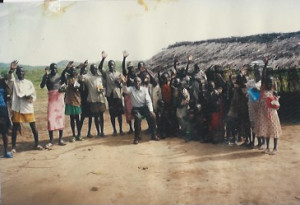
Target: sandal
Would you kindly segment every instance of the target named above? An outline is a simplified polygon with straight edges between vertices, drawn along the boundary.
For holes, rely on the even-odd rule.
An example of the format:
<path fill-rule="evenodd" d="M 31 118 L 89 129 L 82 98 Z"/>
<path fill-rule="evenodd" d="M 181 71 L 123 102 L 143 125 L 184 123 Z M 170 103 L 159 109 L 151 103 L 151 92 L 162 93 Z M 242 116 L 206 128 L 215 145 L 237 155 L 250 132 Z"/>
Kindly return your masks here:
<path fill-rule="evenodd" d="M 81 135 L 77 135 L 79 136 L 76 136 L 76 140 L 79 141 L 83 141 L 83 137 Z"/>
<path fill-rule="evenodd" d="M 53 145 L 52 143 L 47 143 L 49 144 L 46 144 L 44 148 L 50 150 L 52 149 Z"/>
<path fill-rule="evenodd" d="M 13 158 L 13 154 L 11 152 L 7 152 L 4 154 L 4 158 Z"/>
<path fill-rule="evenodd" d="M 268 155 L 276 155 L 277 151 L 277 149 L 273 149 L 273 151 L 268 153 L 270 154 Z"/>
<path fill-rule="evenodd" d="M 71 136 L 73 137 L 70 137 L 69 142 L 75 142 L 76 141 L 76 137 L 75 136 Z"/>
<path fill-rule="evenodd" d="M 88 133 L 87 138 L 93 138 L 93 137 L 90 133 L 89 135 Z"/>
<path fill-rule="evenodd" d="M 138 144 L 139 143 L 138 139 L 134 139 L 133 144 Z"/>
<path fill-rule="evenodd" d="M 33 148 L 36 150 L 43 150 L 43 147 L 41 145 L 37 145 Z M 50 142 L 49 144 L 51 144 Z"/>
<path fill-rule="evenodd" d="M 60 140 L 58 143 L 58 145 L 63 146 L 67 145 L 66 144 L 63 140 Z"/>
<path fill-rule="evenodd" d="M 16 153 L 16 149 L 14 147 L 11 151 L 11 153 Z"/>

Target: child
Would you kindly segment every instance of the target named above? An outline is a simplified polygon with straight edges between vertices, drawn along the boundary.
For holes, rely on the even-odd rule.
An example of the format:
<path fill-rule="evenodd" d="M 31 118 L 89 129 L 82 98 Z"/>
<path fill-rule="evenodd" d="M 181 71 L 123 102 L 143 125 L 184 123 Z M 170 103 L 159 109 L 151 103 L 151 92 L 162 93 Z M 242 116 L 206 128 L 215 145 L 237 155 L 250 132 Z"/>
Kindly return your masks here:
<path fill-rule="evenodd" d="M 275 155 L 277 151 L 277 143 L 278 139 L 282 132 L 280 123 L 277 111 L 279 108 L 279 102 L 278 104 L 279 97 L 276 97 L 273 93 L 272 87 L 273 83 L 273 78 L 268 76 L 265 82 L 265 86 L 262 88 L 261 93 L 257 115 L 257 123 L 255 129 L 257 136 L 264 136 L 266 139 L 267 146 L 263 153 L 266 153 L 271 155 Z M 274 138 L 274 147 L 272 152 L 270 151 L 269 146 L 270 138 Z"/>
<path fill-rule="evenodd" d="M 70 116 L 70 122 L 72 133 L 72 138 L 70 138 L 70 141 L 73 142 L 76 140 L 80 141 L 82 140 L 81 131 L 81 123 L 79 117 L 81 113 L 81 97 L 79 89 L 80 85 L 77 81 L 77 74 L 74 67 L 71 67 L 68 71 L 68 75 L 66 80 L 67 84 L 67 86 L 65 96 L 65 103 L 66 105 L 65 114 Z M 78 133 L 76 136 L 75 132 L 75 120 Z"/>

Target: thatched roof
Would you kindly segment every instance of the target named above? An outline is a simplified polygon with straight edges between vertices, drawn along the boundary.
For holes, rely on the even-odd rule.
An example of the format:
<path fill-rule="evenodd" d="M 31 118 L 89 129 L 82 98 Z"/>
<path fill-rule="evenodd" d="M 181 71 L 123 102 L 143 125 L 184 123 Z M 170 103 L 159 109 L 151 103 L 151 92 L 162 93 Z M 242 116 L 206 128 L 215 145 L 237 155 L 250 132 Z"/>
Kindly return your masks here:
<path fill-rule="evenodd" d="M 269 65 L 275 69 L 280 68 L 300 67 L 300 31 L 292 33 L 279 33 L 265 34 L 242 37 L 233 37 L 227 38 L 193 42 L 184 42 L 176 43 L 152 57 L 148 62 L 154 70 L 168 69 L 173 67 L 173 61 L 175 55 L 179 57 L 180 63 L 182 65 L 186 65 L 188 56 L 192 55 L 194 59 L 194 63 L 197 63 L 201 68 L 205 69 L 214 65 L 220 66 L 224 68 L 230 68 L 237 69 L 246 64 L 250 64 L 254 61 L 259 60 L 264 56 L 267 56 L 271 59 Z"/>

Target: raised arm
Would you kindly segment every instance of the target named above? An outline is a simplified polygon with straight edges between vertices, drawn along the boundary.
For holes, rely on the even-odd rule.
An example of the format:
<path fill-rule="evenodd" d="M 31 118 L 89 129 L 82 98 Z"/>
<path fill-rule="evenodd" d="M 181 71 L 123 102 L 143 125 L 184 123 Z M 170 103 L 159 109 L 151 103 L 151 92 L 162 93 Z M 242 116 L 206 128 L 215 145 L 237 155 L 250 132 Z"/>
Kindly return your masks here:
<path fill-rule="evenodd" d="M 103 66 L 106 56 L 107 58 L 107 53 L 105 51 L 102 51 L 101 55 L 102 53 L 102 58 L 99 64 L 98 68 L 101 73 L 103 76 L 104 78 Z"/>
<path fill-rule="evenodd" d="M 18 61 L 17 60 L 13 60 L 15 61 L 11 62 L 10 67 L 10 69 L 8 73 L 8 80 L 10 81 L 14 81 L 15 79 L 14 75 L 13 74 L 13 73 L 16 69 L 18 65 Z"/>
<path fill-rule="evenodd" d="M 261 86 L 262 88 L 264 84 L 265 86 L 265 82 L 267 75 L 267 69 L 268 61 L 269 61 L 268 57 L 264 56 L 263 59 L 265 65 L 264 66 L 262 73 L 262 80 L 261 83 L 262 81 Z"/>
<path fill-rule="evenodd" d="M 163 83 L 163 82 L 160 71 L 159 69 L 157 76 L 158 74 L 158 82 L 161 87 Z"/>
<path fill-rule="evenodd" d="M 67 76 L 66 77 L 67 73 L 67 70 L 68 72 L 69 68 L 73 66 L 73 61 L 69 61 L 66 67 L 63 71 L 60 78 L 60 84 L 63 85 L 61 84 L 66 84 Z"/>
<path fill-rule="evenodd" d="M 45 69 L 45 73 L 42 78 L 42 80 L 40 84 L 40 88 L 44 88 L 48 79 L 49 71 L 49 67 L 46 67 Z"/>
<path fill-rule="evenodd" d="M 177 72 L 178 72 L 177 67 L 178 58 L 175 54 L 174 58 L 174 62 L 173 66 L 176 71 Z"/>
<path fill-rule="evenodd" d="M 127 72 L 128 73 L 126 69 L 126 58 L 128 57 L 129 53 L 127 51 L 123 51 L 123 55 L 122 70 L 122 74 L 125 76 L 127 76 Z"/>
<path fill-rule="evenodd" d="M 187 75 L 188 73 L 189 66 L 193 59 L 193 57 L 191 54 L 188 58 L 188 60 L 185 71 L 186 73 Z"/>

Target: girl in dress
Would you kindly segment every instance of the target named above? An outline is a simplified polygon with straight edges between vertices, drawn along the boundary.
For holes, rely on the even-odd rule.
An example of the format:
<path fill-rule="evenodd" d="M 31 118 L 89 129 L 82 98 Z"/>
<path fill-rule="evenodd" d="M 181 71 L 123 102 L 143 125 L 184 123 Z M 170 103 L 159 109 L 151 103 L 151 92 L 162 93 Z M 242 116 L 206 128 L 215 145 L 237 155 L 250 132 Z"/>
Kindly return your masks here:
<path fill-rule="evenodd" d="M 278 139 L 282 132 L 280 122 L 277 111 L 279 108 L 279 101 L 278 103 L 279 98 L 273 94 L 273 77 L 268 77 L 266 78 L 265 83 L 262 88 L 261 90 L 261 94 L 258 107 L 257 116 L 257 121 L 255 129 L 255 133 L 259 136 L 263 136 L 265 137 L 267 146 L 263 152 L 272 155 L 276 154 L 277 150 Z M 269 147 L 270 139 L 271 138 L 275 139 L 274 140 L 274 147 L 272 152 L 271 152 Z"/>

